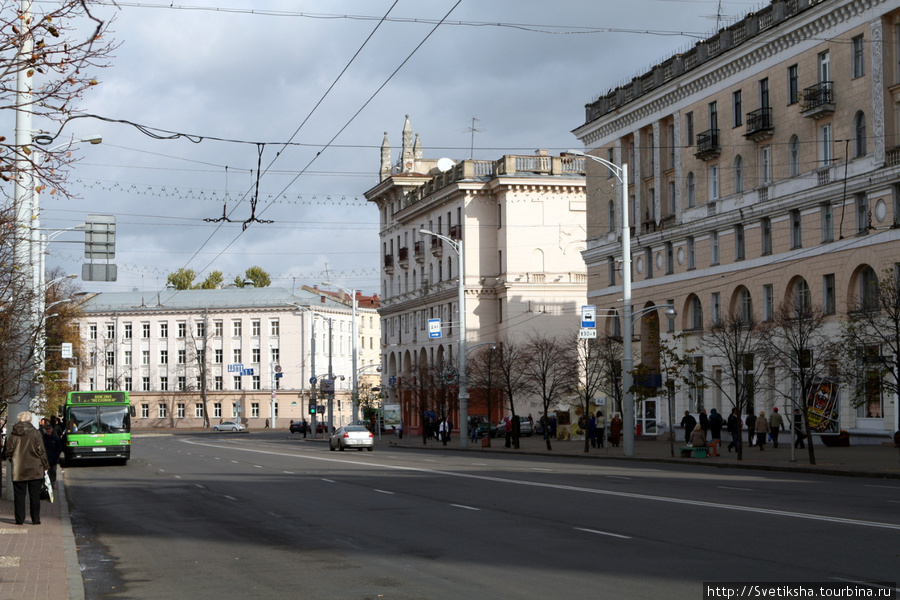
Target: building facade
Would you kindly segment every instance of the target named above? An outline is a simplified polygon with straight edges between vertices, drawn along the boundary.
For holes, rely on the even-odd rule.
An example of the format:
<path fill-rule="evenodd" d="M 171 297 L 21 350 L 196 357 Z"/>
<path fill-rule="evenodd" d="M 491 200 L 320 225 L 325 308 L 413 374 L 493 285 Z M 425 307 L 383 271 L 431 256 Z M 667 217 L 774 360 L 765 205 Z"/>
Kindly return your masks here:
<path fill-rule="evenodd" d="M 585 267 L 580 252 L 585 249 L 585 186 L 583 158 L 552 157 L 543 152 L 528 156 L 504 156 L 497 161 L 434 159 L 423 159 L 421 144 L 414 136 L 407 116 L 399 159 L 393 165 L 386 134 L 382 145 L 381 182 L 366 193 L 367 199 L 378 206 L 383 259 L 381 296 L 382 346 L 386 402 L 401 403 L 402 378 L 418 365 L 457 365 L 459 336 L 464 334 L 468 349 L 508 339 L 522 341 L 532 334 L 575 336 L 586 289 Z M 460 275 L 459 252 L 453 245 L 463 242 L 466 331 L 460 332 L 458 303 Z M 516 412 L 536 412 L 537 405 L 524 397 Z M 440 320 L 440 338 L 429 336 L 429 321 Z M 417 417 L 405 411 L 405 422 L 416 427 Z M 445 236 L 452 244 L 432 235 L 421 235 L 422 229 Z"/>
<path fill-rule="evenodd" d="M 311 419 L 310 404 L 326 407 L 314 417 L 320 422 L 328 418 L 328 398 L 317 389 L 313 399 L 313 383 L 334 377 L 333 422 L 336 427 L 351 422 L 352 382 L 352 302 L 348 296 L 305 286 L 297 291 L 275 288 L 230 288 L 211 290 L 165 290 L 148 297 L 140 292 L 88 294 L 79 302 L 83 315 L 76 321 L 87 354 L 79 359 L 77 390 L 128 390 L 137 416 L 132 422 L 134 428 L 177 428 L 202 427 L 206 413 L 211 424 L 238 419 L 251 428 L 264 428 L 267 421 L 283 428 L 292 420 Z M 377 313 L 378 298 L 357 295 L 358 367 L 361 400 L 375 402 L 380 379 L 380 324 Z"/>
<path fill-rule="evenodd" d="M 633 310 L 672 304 L 679 316 L 650 330 L 642 319 L 634 329 L 644 359 L 653 338 L 685 333 L 680 347 L 698 348 L 698 359 L 704 360 L 704 332 L 730 311 L 752 316 L 760 323 L 771 322 L 778 305 L 787 300 L 813 302 L 827 315 L 826 329 L 836 336 L 845 317 L 878 279 L 895 270 L 900 256 L 900 11 L 896 3 L 873 0 L 778 0 L 698 44 L 688 52 L 672 56 L 626 86 L 612 90 L 586 106 L 586 122 L 574 131 L 588 153 L 618 165 L 628 163 L 630 175 L 624 186 L 632 229 Z M 622 185 L 588 185 L 588 247 L 583 256 L 588 269 L 589 301 L 614 316 L 623 291 L 618 266 L 621 260 Z M 878 436 L 897 430 L 897 406 L 893 396 L 879 392 L 860 399 L 846 382 L 841 387 L 840 427 L 860 436 Z M 726 414 L 732 409 L 720 393 L 711 390 L 677 394 L 675 414 L 713 407 Z M 778 394 L 759 392 L 754 399 L 756 411 L 791 405 Z M 588 166 L 588 182 L 603 182 L 612 175 L 593 160 Z"/>

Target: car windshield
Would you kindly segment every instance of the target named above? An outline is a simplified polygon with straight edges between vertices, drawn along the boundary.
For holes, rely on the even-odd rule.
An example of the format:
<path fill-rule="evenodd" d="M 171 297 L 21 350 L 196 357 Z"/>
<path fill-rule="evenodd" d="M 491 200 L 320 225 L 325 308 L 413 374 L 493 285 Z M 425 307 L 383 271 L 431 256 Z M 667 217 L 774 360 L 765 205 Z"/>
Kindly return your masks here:
<path fill-rule="evenodd" d="M 347 426 L 342 429 L 346 432 L 358 432 L 367 431 L 367 429 L 363 427 L 359 426 Z"/>

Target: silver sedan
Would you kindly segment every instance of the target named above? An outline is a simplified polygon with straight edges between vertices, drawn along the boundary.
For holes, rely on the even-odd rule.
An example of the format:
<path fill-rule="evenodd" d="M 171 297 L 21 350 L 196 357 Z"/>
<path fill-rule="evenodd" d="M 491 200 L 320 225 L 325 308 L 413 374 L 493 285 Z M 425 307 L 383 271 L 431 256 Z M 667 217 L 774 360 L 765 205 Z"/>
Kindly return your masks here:
<path fill-rule="evenodd" d="M 361 451 L 365 448 L 372 452 L 374 445 L 374 436 L 369 430 L 362 426 L 356 425 L 348 425 L 339 428 L 333 433 L 329 440 L 329 447 L 331 451 L 338 449 L 342 451 L 346 448 L 356 448 Z"/>

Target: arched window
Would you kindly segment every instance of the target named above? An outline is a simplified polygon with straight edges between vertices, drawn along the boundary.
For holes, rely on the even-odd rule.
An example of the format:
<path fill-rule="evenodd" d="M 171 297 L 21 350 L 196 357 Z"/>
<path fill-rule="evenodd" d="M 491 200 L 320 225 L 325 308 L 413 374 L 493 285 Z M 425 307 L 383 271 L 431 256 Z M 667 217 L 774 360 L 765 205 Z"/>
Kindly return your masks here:
<path fill-rule="evenodd" d="M 867 152 L 866 135 L 866 122 L 864 113 L 860 111 L 856 113 L 854 120 L 854 157 L 860 157 L 865 156 Z"/>
<path fill-rule="evenodd" d="M 805 311 L 809 309 L 811 305 L 811 294 L 810 289 L 805 279 L 799 278 L 794 285 L 793 294 L 794 306 L 797 311 Z"/>
<path fill-rule="evenodd" d="M 608 201 L 608 232 L 614 232 L 616 225 L 615 204 L 613 200 Z"/>
<path fill-rule="evenodd" d="M 690 302 L 690 329 L 695 330 L 703 330 L 703 315 L 701 302 L 698 296 L 692 295 Z"/>
<path fill-rule="evenodd" d="M 788 148 L 789 156 L 789 175 L 793 177 L 800 175 L 800 145 L 798 135 L 793 135 L 790 139 Z"/>
<path fill-rule="evenodd" d="M 737 155 L 734 160 L 733 166 L 734 174 L 734 189 L 735 193 L 740 193 L 744 191 L 744 178 L 743 161 L 741 155 Z"/>
<path fill-rule="evenodd" d="M 696 202 L 695 191 L 695 178 L 693 172 L 689 172 L 687 175 L 687 204 L 688 208 L 694 207 Z"/>
<path fill-rule="evenodd" d="M 874 270 L 867 265 L 861 272 L 859 278 L 859 287 L 861 307 L 865 310 L 874 310 L 878 308 L 879 302 L 879 287 L 878 278 Z"/>
<path fill-rule="evenodd" d="M 750 323 L 753 317 L 753 310 L 752 297 L 750 292 L 747 288 L 742 286 L 739 290 L 738 295 L 738 314 L 739 318 L 742 323 Z"/>

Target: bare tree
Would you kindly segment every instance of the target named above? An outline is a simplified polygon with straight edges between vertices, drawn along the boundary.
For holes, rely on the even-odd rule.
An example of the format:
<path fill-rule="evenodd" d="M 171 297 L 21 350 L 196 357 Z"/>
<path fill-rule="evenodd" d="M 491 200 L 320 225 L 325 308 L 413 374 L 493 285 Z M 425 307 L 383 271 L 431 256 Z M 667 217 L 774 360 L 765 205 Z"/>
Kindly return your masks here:
<path fill-rule="evenodd" d="M 820 306 L 791 297 L 781 304 L 773 314 L 773 326 L 762 331 L 765 342 L 761 349 L 764 360 L 776 368 L 776 379 L 773 391 L 788 400 L 793 408 L 800 411 L 803 429 L 810 442 L 807 446 L 810 464 L 816 464 L 813 444 L 810 437 L 809 401 L 819 383 L 827 377 L 829 369 L 833 369 L 836 355 L 834 341 L 825 334 L 826 315 Z M 794 419 L 792 414 L 788 419 Z"/>
<path fill-rule="evenodd" d="M 602 358 L 604 349 L 608 349 L 606 338 L 598 339 L 578 339 L 576 344 L 575 363 L 579 379 L 574 390 L 578 399 L 581 415 L 586 418 L 591 410 L 591 404 L 596 396 L 603 388 L 604 378 L 609 374 Z M 588 453 L 590 444 L 587 434 L 584 441 L 584 452 Z"/>
<path fill-rule="evenodd" d="M 469 407 L 471 413 L 474 407 L 482 408 L 485 412 L 484 417 L 487 425 L 486 444 L 489 448 L 491 441 L 491 420 L 500 401 L 499 397 L 500 391 L 499 385 L 501 377 L 500 366 L 500 350 L 495 343 L 494 345 L 477 348 L 472 356 L 466 361 L 468 386 L 471 397 Z M 479 415 L 470 415 L 470 422 L 469 426 L 477 429 Z"/>
<path fill-rule="evenodd" d="M 528 338 L 524 348 L 525 358 L 522 366 L 527 390 L 540 397 L 542 404 L 541 423 L 547 450 L 552 450 L 549 432 L 549 413 L 550 405 L 558 401 L 577 387 L 578 377 L 576 367 L 575 347 L 567 340 L 535 334 Z"/>
<path fill-rule="evenodd" d="M 708 386 L 719 390 L 734 408 L 738 409 L 739 414 L 744 414 L 754 411 L 754 398 L 756 386 L 766 366 L 760 355 L 764 341 L 761 326 L 752 315 L 742 315 L 736 309 L 711 324 L 709 330 L 703 334 L 703 349 L 708 355 L 704 371 L 698 372 Z M 737 460 L 742 460 L 742 446 L 740 442 L 737 447 Z"/>
<path fill-rule="evenodd" d="M 406 367 L 399 380 L 401 395 L 402 399 L 406 406 L 408 413 L 417 414 L 420 419 L 423 445 L 427 443 L 428 434 L 427 427 L 429 421 L 427 413 L 434 411 L 433 380 L 433 371 L 430 365 L 423 361 L 416 360 Z"/>
<path fill-rule="evenodd" d="M 519 447 L 520 424 L 515 408 L 515 402 L 518 396 L 527 389 L 527 381 L 522 367 L 527 358 L 524 346 L 505 337 L 497 344 L 498 362 L 498 369 L 500 376 L 499 387 L 502 391 L 504 405 L 509 408 L 512 424 L 512 441 L 514 449 Z"/>

